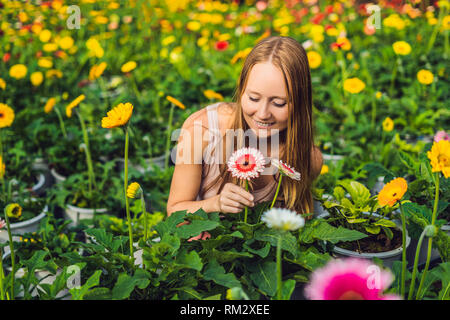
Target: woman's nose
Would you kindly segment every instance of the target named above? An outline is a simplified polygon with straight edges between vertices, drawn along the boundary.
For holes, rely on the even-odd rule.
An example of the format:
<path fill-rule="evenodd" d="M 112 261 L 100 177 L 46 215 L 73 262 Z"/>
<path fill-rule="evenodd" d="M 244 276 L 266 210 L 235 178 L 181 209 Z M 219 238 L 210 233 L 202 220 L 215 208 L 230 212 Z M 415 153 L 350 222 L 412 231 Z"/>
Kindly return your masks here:
<path fill-rule="evenodd" d="M 260 120 L 268 120 L 272 117 L 271 116 L 269 108 L 269 102 L 262 101 L 259 105 L 256 113 L 256 117 Z"/>

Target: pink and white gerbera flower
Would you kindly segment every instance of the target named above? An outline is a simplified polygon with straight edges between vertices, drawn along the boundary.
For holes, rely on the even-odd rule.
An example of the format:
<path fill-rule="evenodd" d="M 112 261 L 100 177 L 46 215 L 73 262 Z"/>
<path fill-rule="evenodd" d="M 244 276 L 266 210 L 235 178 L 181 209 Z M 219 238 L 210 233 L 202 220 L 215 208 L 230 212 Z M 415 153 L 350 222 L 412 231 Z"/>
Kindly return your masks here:
<path fill-rule="evenodd" d="M 316 270 L 311 274 L 310 282 L 305 289 L 305 296 L 311 300 L 400 300 L 399 296 L 391 294 L 383 295 L 383 292 L 389 287 L 393 280 L 393 276 L 391 272 L 383 270 L 369 260 L 353 258 L 341 259 L 332 260 L 324 267 Z"/>
<path fill-rule="evenodd" d="M 4 220 L 0 219 L 0 233 L 2 228 L 3 229 L 6 225 L 6 222 Z"/>
<path fill-rule="evenodd" d="M 241 148 L 233 153 L 229 159 L 227 164 L 228 166 L 228 171 L 231 171 L 232 175 L 240 179 L 244 179 L 249 180 L 253 178 L 257 178 L 262 171 L 264 171 L 265 162 L 265 158 L 263 154 L 257 149 L 253 148 Z"/>
<path fill-rule="evenodd" d="M 282 160 L 276 159 L 272 159 L 271 163 L 276 167 L 277 167 L 280 172 L 285 175 L 291 178 L 292 179 L 299 181 L 301 178 L 301 174 L 294 169 L 288 165 L 282 162 Z"/>

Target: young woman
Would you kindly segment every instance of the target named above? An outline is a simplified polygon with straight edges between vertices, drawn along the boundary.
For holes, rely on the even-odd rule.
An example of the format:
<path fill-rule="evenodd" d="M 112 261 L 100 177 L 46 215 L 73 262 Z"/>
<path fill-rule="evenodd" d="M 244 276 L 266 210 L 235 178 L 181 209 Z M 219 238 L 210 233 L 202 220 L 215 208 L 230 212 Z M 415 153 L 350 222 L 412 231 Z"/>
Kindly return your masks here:
<path fill-rule="evenodd" d="M 294 210 L 300 214 L 312 212 L 311 183 L 319 175 L 322 165 L 322 154 L 313 144 L 313 125 L 310 71 L 306 52 L 300 44 L 292 38 L 275 36 L 263 39 L 254 47 L 245 60 L 234 96 L 233 102 L 213 104 L 194 113 L 185 121 L 178 143 L 177 157 L 167 208 L 168 215 L 176 211 L 184 210 L 194 212 L 201 208 L 206 212 L 239 213 L 246 206 L 253 206 L 260 202 L 273 200 L 279 177 L 278 170 L 272 170 L 273 174 L 261 174 L 258 178 L 252 179 L 248 193 L 244 187 L 244 182 L 233 177 L 227 169 L 227 160 L 231 152 L 249 144 L 235 132 L 244 132 L 250 140 L 256 137 L 259 145 L 267 147 L 266 167 L 270 167 L 270 158 L 277 158 L 292 167 L 302 175 L 300 181 L 287 178 L 283 178 L 276 205 Z M 277 150 L 271 150 L 275 144 Z"/>

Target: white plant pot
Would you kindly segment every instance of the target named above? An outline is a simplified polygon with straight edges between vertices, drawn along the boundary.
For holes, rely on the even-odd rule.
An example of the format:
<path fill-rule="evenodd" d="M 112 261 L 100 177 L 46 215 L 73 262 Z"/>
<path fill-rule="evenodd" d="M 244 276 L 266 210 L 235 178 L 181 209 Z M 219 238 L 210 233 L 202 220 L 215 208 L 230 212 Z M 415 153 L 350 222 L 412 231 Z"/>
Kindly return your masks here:
<path fill-rule="evenodd" d="M 66 218 L 71 220 L 74 222 L 69 225 L 70 226 L 74 226 L 79 224 L 80 220 L 88 219 L 92 219 L 93 218 L 95 214 L 103 213 L 107 213 L 107 208 L 91 209 L 93 208 L 82 208 L 74 206 L 73 206 L 67 203 L 66 208 L 64 213 Z"/>
<path fill-rule="evenodd" d="M 57 184 L 59 184 L 63 182 L 68 178 L 56 172 L 54 168 L 53 167 L 50 171 L 51 174 L 54 178 Z"/>
<path fill-rule="evenodd" d="M 39 157 L 37 158 L 35 158 L 32 164 L 32 168 L 36 170 L 48 171 L 48 165 L 44 159 L 45 158 Z"/>
<path fill-rule="evenodd" d="M 335 164 L 339 161 L 343 160 L 345 157 L 342 155 L 332 155 L 324 153 L 322 155 L 324 162 L 326 161 L 333 162 L 331 163 Z"/>
<path fill-rule="evenodd" d="M 48 206 L 46 205 L 40 214 L 31 219 L 24 221 L 10 224 L 11 232 L 12 235 L 22 235 L 26 233 L 30 233 L 38 231 L 39 225 L 41 220 L 45 217 L 48 210 Z M 4 229 L 0 234 L 0 242 L 9 242 L 8 232 Z M 13 237 L 13 239 L 17 237 Z"/>
<path fill-rule="evenodd" d="M 392 267 L 393 262 L 401 260 L 402 258 L 403 247 L 402 246 L 398 248 L 391 250 L 383 252 L 375 253 L 361 253 L 354 251 L 349 250 L 336 246 L 335 245 L 333 250 L 335 254 L 339 257 L 355 257 L 365 259 L 379 258 L 383 261 L 383 265 L 388 267 Z M 411 239 L 408 235 L 406 230 L 406 251 L 411 241 Z M 320 218 L 326 218 L 330 214 L 327 212 L 317 217 Z M 401 224 L 397 221 L 393 221 L 397 224 L 397 228 L 401 231 Z M 380 215 L 374 214 L 372 216 L 378 216 Z"/>
<path fill-rule="evenodd" d="M 52 285 L 56 278 L 62 271 L 61 269 L 58 269 L 56 274 L 53 274 L 46 270 L 39 270 L 39 269 L 34 272 L 36 279 L 40 281 L 38 286 L 35 287 L 31 293 L 31 297 L 38 297 L 40 291 L 45 292 L 40 285 L 43 284 L 47 284 Z M 26 273 L 24 268 L 20 268 L 16 270 L 15 277 L 17 279 L 24 277 Z M 65 296 L 70 292 L 67 288 L 60 291 L 56 296 L 56 298 L 61 298 Z M 11 254 L 8 247 L 8 251 L 3 254 L 2 259 L 3 261 L 9 259 L 10 259 Z M 65 300 L 70 300 L 71 296 L 70 295 L 62 299 Z M 24 297 L 23 291 L 17 297 Z M 7 271 L 11 272 L 12 268 L 8 266 Z"/>

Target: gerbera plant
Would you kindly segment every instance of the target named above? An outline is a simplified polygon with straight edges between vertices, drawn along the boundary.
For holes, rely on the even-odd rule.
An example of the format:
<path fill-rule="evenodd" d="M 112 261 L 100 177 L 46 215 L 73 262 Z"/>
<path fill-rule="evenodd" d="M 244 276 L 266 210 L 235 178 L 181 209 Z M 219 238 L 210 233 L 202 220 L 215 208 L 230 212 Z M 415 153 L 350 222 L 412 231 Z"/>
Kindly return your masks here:
<path fill-rule="evenodd" d="M 305 296 L 311 300 L 399 300 L 400 297 L 390 294 L 383 295 L 383 292 L 388 289 L 393 280 L 393 275 L 388 271 L 379 269 L 379 266 L 372 264 L 370 260 L 366 260 L 353 258 L 341 259 L 332 260 L 322 268 L 315 270 L 311 275 L 309 284 L 305 288 Z"/>
<path fill-rule="evenodd" d="M 89 198 L 92 198 L 92 194 L 95 188 L 97 190 L 95 176 L 92 159 L 90 151 L 90 145 L 87 131 L 85 122 L 81 112 L 77 109 L 75 109 L 85 98 L 85 94 L 82 94 L 66 106 L 66 117 L 71 118 L 74 111 L 77 116 L 82 129 L 83 135 L 83 139 L 84 143 L 83 148 L 85 152 L 88 171 L 89 187 Z"/>
<path fill-rule="evenodd" d="M 435 185 L 435 198 L 434 202 L 430 229 L 433 231 L 435 226 L 439 200 L 439 188 L 440 182 L 439 172 L 447 179 L 450 175 L 450 141 L 446 140 L 439 140 L 438 142 L 434 142 L 430 151 L 427 152 L 427 156 L 430 161 L 431 169 L 434 174 L 433 178 Z M 416 299 L 420 298 L 426 275 L 430 264 L 432 244 L 432 239 L 435 233 L 430 232 L 428 241 L 427 258 L 420 283 L 416 295 Z M 412 294 L 411 290 L 415 290 L 411 285 L 410 289 L 409 298 L 411 298 Z M 417 261 L 418 252 L 416 252 L 416 259 Z M 426 233 L 425 229 L 422 233 Z"/>
<path fill-rule="evenodd" d="M 282 279 L 281 256 L 282 238 L 284 232 L 297 230 L 302 227 L 303 227 L 305 222 L 303 217 L 295 212 L 288 209 L 280 208 L 273 208 L 263 213 L 261 220 L 263 222 L 270 228 L 275 229 L 279 231 L 277 246 L 276 260 L 277 270 L 277 299 L 280 300 L 282 299 Z"/>
<path fill-rule="evenodd" d="M 247 192 L 249 188 L 248 183 L 251 179 L 259 177 L 260 173 L 264 170 L 265 160 L 264 156 L 258 149 L 245 147 L 237 150 L 232 154 L 227 163 L 228 169 L 231 173 L 233 177 L 245 180 L 245 188 Z M 244 209 L 245 211 L 244 220 L 245 224 L 247 221 L 248 209 L 246 205 Z"/>
<path fill-rule="evenodd" d="M 400 200 L 401 200 L 408 188 L 406 180 L 403 178 L 396 178 L 385 185 L 378 195 L 378 201 L 381 206 L 386 206 L 393 207 L 398 201 L 400 206 L 402 226 L 402 244 L 403 248 L 402 255 L 402 262 L 401 285 L 401 295 L 404 296 L 405 288 L 406 262 L 406 220 Z"/>
<path fill-rule="evenodd" d="M 133 105 L 130 103 L 121 103 L 115 107 L 107 113 L 107 117 L 103 117 L 102 122 L 102 128 L 114 128 L 119 127 L 123 128 L 125 134 L 124 175 L 124 191 L 129 233 L 130 252 L 130 256 L 133 257 L 133 240 L 132 227 L 130 213 L 129 203 L 129 199 L 127 195 L 128 183 L 128 159 L 129 137 L 129 133 L 128 128 L 130 119 L 132 115 L 133 109 Z"/>
<path fill-rule="evenodd" d="M 148 231 L 147 215 L 145 201 L 144 196 L 144 192 L 141 186 L 137 182 L 133 182 L 128 186 L 127 191 L 127 197 L 131 199 L 135 199 L 139 197 L 142 210 L 142 213 L 144 217 L 144 241 L 147 241 L 148 236 L 147 229 Z"/>

